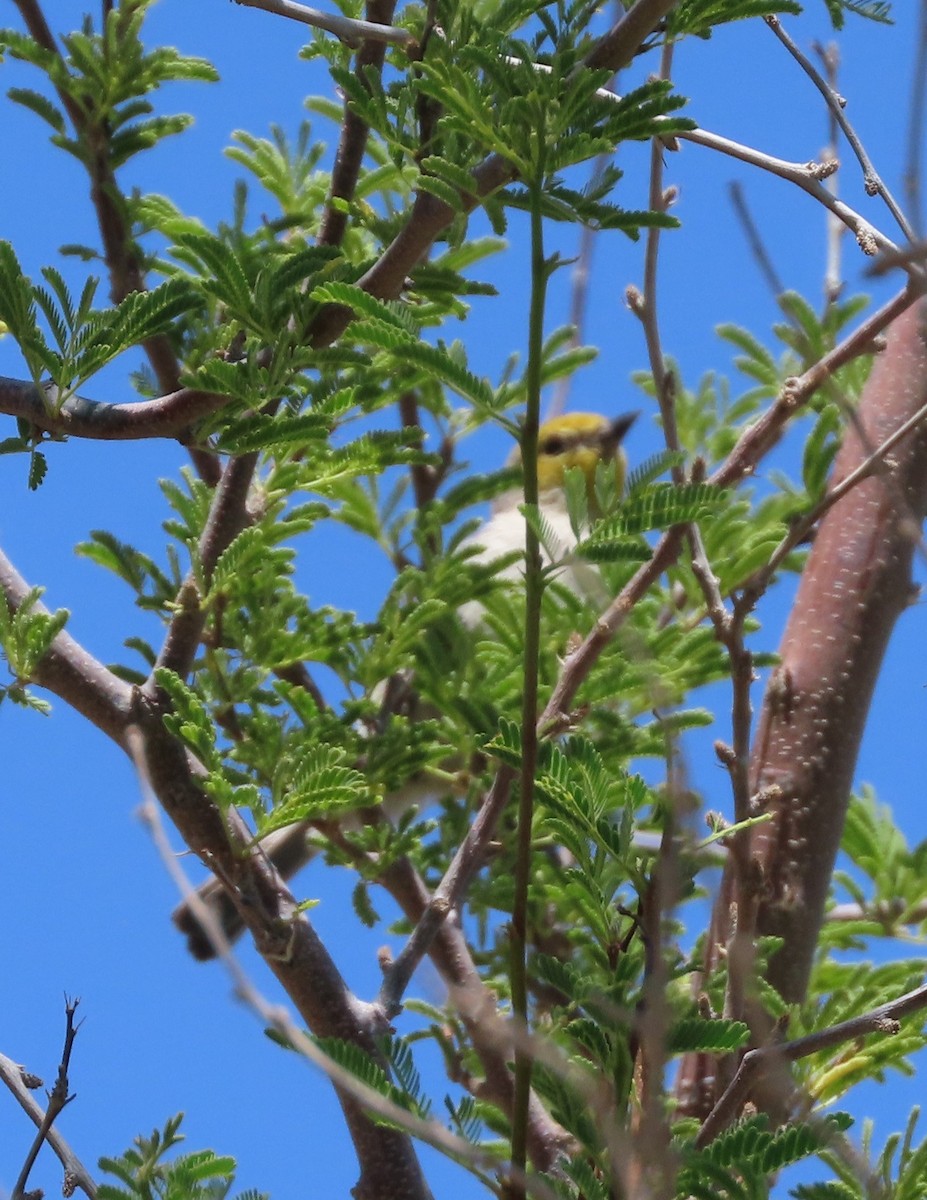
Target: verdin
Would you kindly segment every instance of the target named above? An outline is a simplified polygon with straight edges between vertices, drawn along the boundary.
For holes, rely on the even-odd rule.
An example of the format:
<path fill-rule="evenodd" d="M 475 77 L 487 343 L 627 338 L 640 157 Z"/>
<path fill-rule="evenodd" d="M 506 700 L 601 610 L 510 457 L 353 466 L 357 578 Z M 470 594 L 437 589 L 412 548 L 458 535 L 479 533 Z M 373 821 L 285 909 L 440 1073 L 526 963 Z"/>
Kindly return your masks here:
<path fill-rule="evenodd" d="M 570 518 L 565 487 L 567 472 L 578 467 L 585 477 L 591 499 L 598 465 L 613 464 L 619 494 L 625 482 L 626 460 L 620 443 L 638 414 L 632 412 L 612 419 L 593 413 L 573 413 L 552 418 L 540 425 L 537 464 L 540 509 L 548 533 L 541 553 L 545 564 L 557 563 L 556 579 L 560 584 L 589 599 L 602 583 L 595 567 L 571 555 L 577 541 Z M 524 495 L 519 487 L 498 497 L 489 519 L 464 542 L 462 547 L 476 563 L 489 564 L 525 547 L 525 520 L 520 509 Z M 312 826 L 302 822 L 271 834 L 261 842 L 263 850 L 284 879 L 291 877 L 315 855 L 316 847 L 306 838 Z M 213 911 L 230 942 L 242 933 L 244 925 L 233 903 L 217 879 L 210 879 L 198 889 L 198 895 Z M 193 957 L 203 960 L 216 956 L 213 946 L 187 901 L 175 910 L 173 921 L 186 936 Z M 398 794 L 385 797 L 380 810 L 394 821 L 408 808 L 434 797 L 435 787 L 426 780 L 411 780 Z M 475 629 L 480 623 L 483 609 L 477 600 L 461 606 L 458 617 L 466 628 Z M 523 566 L 516 560 L 499 569 L 498 577 L 516 582 L 522 577 Z M 359 814 L 353 814 L 355 827 L 359 827 Z"/>

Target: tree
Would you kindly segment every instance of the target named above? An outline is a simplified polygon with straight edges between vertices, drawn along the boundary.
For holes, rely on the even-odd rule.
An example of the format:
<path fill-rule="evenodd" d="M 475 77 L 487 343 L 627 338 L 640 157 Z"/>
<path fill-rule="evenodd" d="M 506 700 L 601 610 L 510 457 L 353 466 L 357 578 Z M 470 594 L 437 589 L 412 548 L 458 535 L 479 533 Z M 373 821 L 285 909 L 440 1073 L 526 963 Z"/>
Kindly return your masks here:
<path fill-rule="evenodd" d="M 16 421 L 2 446 L 25 513 L 80 437 L 105 443 L 170 438 L 185 447 L 190 466 L 164 485 L 164 539 L 136 546 L 114 532 L 92 532 L 80 553 L 128 584 L 139 612 L 120 663 L 107 668 L 7 557 L 0 559 L 6 706 L 42 709 L 48 692 L 123 749 L 142 783 L 155 840 L 164 843 L 160 812 L 223 883 L 295 1016 L 279 1011 L 229 957 L 235 980 L 277 1040 L 324 1066 L 357 1157 L 357 1197 L 427 1196 L 418 1147 L 428 1141 L 471 1171 L 473 1195 L 664 1196 L 763 1194 L 784 1166 L 817 1158 L 808 1197 L 920 1194 L 923 1150 L 859 1150 L 844 1114 L 823 1111 L 854 1083 L 905 1067 L 924 1038 L 916 967 L 904 959 L 866 967 L 859 954 L 923 921 L 922 861 L 871 796 L 850 794 L 869 700 L 893 625 L 906 604 L 926 501 L 920 243 L 849 127 L 869 191 L 886 202 L 881 221 L 837 198 L 831 156 L 800 166 L 733 142 L 698 125 L 671 82 L 675 52 L 735 21 L 765 22 L 822 89 L 835 122 L 844 120 L 838 98 L 777 21 L 797 4 L 637 1 L 608 19 L 580 5 L 394 6 L 383 0 L 312 31 L 307 56 L 323 62 L 343 97 L 309 104 L 340 128 L 333 160 L 313 134 L 234 135 L 232 159 L 263 192 L 256 206 L 239 185 L 230 218 L 207 225 L 147 183 L 143 165 L 189 118 L 165 115 L 160 92 L 171 83 L 213 81 L 211 64 L 150 40 L 151 0 L 104 5 L 98 24 L 56 37 L 33 0 L 17 0 L 21 27 L 2 34 L 7 61 L 31 66 L 37 90 L 16 86 L 10 97 L 45 121 L 88 179 L 97 234 L 37 275 L 8 242 L 0 245 L 0 313 L 17 366 L 0 384 L 0 411 Z M 665 353 L 656 286 L 659 251 L 683 238 L 664 179 L 679 145 L 694 144 L 804 191 L 848 229 L 896 289 L 879 308 L 843 293 L 835 250 L 823 309 L 778 286 L 777 352 L 742 324 L 723 330 L 752 386 L 732 399 L 717 377 L 692 387 Z M 544 390 L 568 382 L 594 355 L 576 331 L 551 332 L 547 312 L 569 283 L 563 226 L 642 243 L 643 288 L 626 294 L 650 357 L 642 385 L 663 437 L 619 495 L 607 472 L 566 488 L 596 585 L 576 596 L 543 569 L 537 550 L 549 537 L 537 512 L 537 434 Z M 263 851 L 278 829 L 307 821 L 324 862 L 351 871 L 357 925 L 377 927 L 388 896 L 400 952 L 382 956 L 380 987 L 349 987 L 345 956 Z M 469 437 L 502 428 L 520 443 L 526 516 L 526 584 L 511 586 L 467 553 L 475 507 L 513 486 L 513 470 L 460 475 Z M 490 381 L 466 336 L 468 310 L 494 291 L 481 275 L 509 229 L 529 247 L 517 359 Z M 107 1166 L 134 1195 L 157 1168 L 178 1195 L 232 1179 L 232 1161 L 207 1155 L 164 1166 L 179 1126 L 174 1122 Z M 730 791 L 705 835 L 686 765 L 709 721 L 691 693 L 712 683 L 731 698 L 731 736 L 716 743 Z M 308 599 L 325 573 L 329 530 L 384 554 L 392 576 L 371 606 L 366 562 L 345 581 L 358 598 L 339 607 Z M 758 603 L 801 573 L 780 655 L 755 618 Z M 790 428 L 801 429 L 800 481 L 751 482 Z M 888 6 L 826 0 L 832 26 L 868 19 L 874 39 Z M 445 991 L 429 1000 L 408 992 L 412 971 L 427 955 Z M 710 930 L 699 938 L 698 896 L 723 861 Z M 415 1060 L 436 1050 L 448 1079 L 421 1084 Z M 388 797 L 410 792 L 438 803 L 385 816 Z M 755 732 L 755 670 L 771 667 Z M 483 613 L 475 632 L 458 615 L 475 602 Z M 841 836 L 851 870 L 832 875 Z M 105 275 L 111 300 L 99 299 L 93 271 Z M 123 402 L 131 368 L 138 400 Z"/>

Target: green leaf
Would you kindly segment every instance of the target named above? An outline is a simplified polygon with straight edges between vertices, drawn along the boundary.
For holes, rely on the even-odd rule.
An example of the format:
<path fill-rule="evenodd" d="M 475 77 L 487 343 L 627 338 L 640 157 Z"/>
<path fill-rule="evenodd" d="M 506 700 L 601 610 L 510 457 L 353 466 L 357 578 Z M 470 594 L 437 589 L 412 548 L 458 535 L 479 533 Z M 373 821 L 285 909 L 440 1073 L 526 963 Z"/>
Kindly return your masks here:
<path fill-rule="evenodd" d="M 361 288 L 348 283 L 329 281 L 318 285 L 311 291 L 311 299 L 321 303 L 333 303 L 352 308 L 359 317 L 368 317 L 387 326 L 392 326 L 406 334 L 417 335 L 418 327 L 407 305 L 394 301 L 388 302 L 379 300 Z"/>
<path fill-rule="evenodd" d="M 376 797 L 371 797 L 366 777 L 354 768 L 344 765 L 345 752 L 341 747 L 317 745 L 300 754 L 287 757 L 279 764 L 273 790 L 279 796 L 269 816 L 259 822 L 258 837 L 263 837 L 275 830 L 307 820 L 334 816 L 371 804 Z"/>
<path fill-rule="evenodd" d="M 670 1031 L 666 1050 L 671 1054 L 679 1054 L 695 1052 L 718 1053 L 730 1053 L 746 1045 L 750 1037 L 749 1027 L 744 1022 L 722 1019 L 686 1018 L 675 1023 Z"/>
<path fill-rule="evenodd" d="M 623 554 L 628 547 L 628 539 L 651 530 L 664 530 L 675 524 L 697 520 L 715 513 L 727 501 L 728 493 L 709 484 L 691 484 L 679 486 L 667 483 L 656 483 L 639 487 L 621 503 L 615 512 L 595 525 L 589 537 L 580 543 L 578 549 L 581 554 L 594 560 L 611 561 L 613 556 Z"/>
<path fill-rule="evenodd" d="M 4 599 L 0 598 L 0 640 L 11 671 L 18 681 L 27 682 L 33 678 L 42 660 L 65 625 L 70 614 L 62 608 L 51 614 L 40 602 L 43 589 L 31 588 L 16 609 L 12 610 Z"/>
<path fill-rule="evenodd" d="M 30 89 L 18 88 L 9 88 L 7 94 L 9 98 L 34 112 L 49 124 L 57 134 L 63 134 L 67 126 L 64 115 L 57 106 L 50 101 L 47 97 Z"/>
<path fill-rule="evenodd" d="M 174 672 L 165 668 L 158 668 L 155 672 L 155 680 L 170 699 L 173 711 L 165 714 L 164 722 L 169 731 L 191 749 L 207 767 L 216 768 L 220 766 L 215 747 L 215 730 L 207 708 L 195 692 Z"/>

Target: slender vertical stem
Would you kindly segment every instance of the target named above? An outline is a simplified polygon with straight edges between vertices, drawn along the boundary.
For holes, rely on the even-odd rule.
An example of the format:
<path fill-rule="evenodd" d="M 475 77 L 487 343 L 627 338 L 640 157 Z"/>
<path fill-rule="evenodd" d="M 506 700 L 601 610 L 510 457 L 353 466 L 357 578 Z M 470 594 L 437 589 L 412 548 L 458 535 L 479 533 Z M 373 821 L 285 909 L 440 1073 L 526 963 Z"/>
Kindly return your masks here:
<path fill-rule="evenodd" d="M 674 400 L 675 394 L 675 376 L 667 367 L 662 349 L 657 312 L 657 281 L 661 229 L 656 226 L 648 230 L 645 248 L 643 326 L 667 450 L 678 451 L 679 443 Z M 665 148 L 659 137 L 651 140 L 651 156 L 648 206 L 652 211 L 664 213 L 668 207 L 663 185 L 663 163 Z M 662 51 L 659 78 L 670 79 L 674 44 L 668 40 Z M 673 468 L 673 480 L 680 484 L 683 480 L 682 468 L 678 465 Z"/>
<path fill-rule="evenodd" d="M 911 222 L 919 238 L 924 237 L 924 216 L 922 206 L 922 150 L 925 98 L 927 94 L 927 0 L 922 0 L 919 6 L 918 29 L 910 101 L 904 186 Z"/>
<path fill-rule="evenodd" d="M 511 934 L 511 983 L 513 1018 L 522 1031 L 527 1031 L 527 930 L 534 791 L 538 744 L 537 720 L 542 568 L 539 541 L 534 524 L 527 520 L 525 544 L 525 615 L 524 682 L 522 710 L 522 756 L 518 815 L 514 898 Z M 537 466 L 544 314 L 548 269 L 544 254 L 541 202 L 543 172 L 539 171 L 531 190 L 531 289 L 527 377 L 527 406 L 521 442 L 524 477 L 524 500 L 527 513 L 537 513 L 539 496 Z M 525 1035 L 516 1038 L 514 1097 L 511 1139 L 511 1158 L 516 1177 L 511 1186 L 511 1200 L 520 1200 L 525 1195 L 524 1184 L 516 1179 L 525 1168 L 527 1157 L 527 1136 L 532 1064 L 530 1048 Z"/>

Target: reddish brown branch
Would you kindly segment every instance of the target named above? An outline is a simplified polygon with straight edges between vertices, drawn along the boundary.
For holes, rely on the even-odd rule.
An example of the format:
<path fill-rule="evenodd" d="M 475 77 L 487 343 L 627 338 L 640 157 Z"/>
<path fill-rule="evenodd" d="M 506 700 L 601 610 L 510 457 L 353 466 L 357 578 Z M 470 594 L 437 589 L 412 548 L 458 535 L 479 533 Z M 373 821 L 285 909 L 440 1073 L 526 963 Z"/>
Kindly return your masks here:
<path fill-rule="evenodd" d="M 746 882 L 735 879 L 729 862 L 712 921 L 706 969 L 713 969 L 735 929 L 737 937 L 774 933 L 784 944 L 771 962 L 766 978 L 790 1003 L 802 1000 L 807 987 L 872 693 L 895 622 L 913 598 L 911 571 L 919 524 L 927 510 L 927 428 L 922 424 L 897 444 L 885 464 L 891 474 L 866 477 L 829 509 L 820 524 L 780 649 L 781 662 L 768 686 L 752 751 L 750 779 L 753 796 L 762 797 L 774 819 L 747 832 L 752 869 Z M 919 303 L 892 322 L 885 350 L 876 360 L 858 408 L 859 426 L 850 425 L 833 469 L 832 489 L 864 463 L 872 445 L 880 445 L 927 400 L 927 347 L 924 335 L 925 306 Z M 712 1099 L 714 1063 L 694 1056 L 684 1063 L 677 1092 L 688 1111 L 700 1111 Z"/>
<path fill-rule="evenodd" d="M 314 1035 L 347 1040 L 375 1060 L 380 1057 L 374 1035 L 387 1032 L 375 1006 L 363 1004 L 350 991 L 326 949 L 280 877 L 259 849 L 249 847 L 250 834 L 235 812 L 223 813 L 201 787 L 202 773 L 164 724 L 165 709 L 163 696 L 144 697 L 138 692 L 134 720 L 141 765 L 156 797 L 186 843 L 223 882 L 255 940 L 256 946 Z M 361 1168 L 361 1178 L 352 1193 L 360 1200 L 372 1200 L 387 1195 L 401 1200 L 427 1200 L 429 1195 L 410 1139 L 402 1132 L 376 1124 L 353 1097 L 336 1088 Z"/>
<path fill-rule="evenodd" d="M 759 929 L 785 937 L 787 943 L 771 964 L 770 980 L 789 1001 L 804 997 L 872 692 L 895 621 L 912 600 L 911 565 L 918 534 L 910 514 L 920 522 L 927 511 L 927 431 L 923 425 L 898 444 L 887 463 L 893 480 L 878 475 L 866 479 L 834 505 L 821 522 L 781 647 L 781 664 L 767 693 L 753 750 L 752 775 L 754 791 L 775 785 L 781 790 L 773 822 L 754 829 L 750 842 L 764 879 Z M 924 337 L 925 306 L 918 305 L 896 320 L 864 390 L 859 412 L 863 436 L 850 427 L 833 469 L 834 485 L 864 462 L 870 446 L 880 444 L 927 399 L 927 348 Z"/>
<path fill-rule="evenodd" d="M 353 197 L 368 139 L 369 127 L 346 101 L 339 143 L 332 172 L 330 195 L 324 213 L 318 240 L 321 245 L 340 245 L 349 219 L 345 206 Z M 382 71 L 386 48 L 385 42 L 368 40 L 362 43 L 355 60 L 355 75 L 362 86 L 368 86 L 367 75 L 369 70 Z M 367 0 L 366 19 L 368 23 L 388 25 L 392 19 L 397 0 Z"/>
<path fill-rule="evenodd" d="M 30 382 L 0 376 L 0 413 L 24 419 L 37 428 L 56 436 L 69 436 L 99 440 L 132 440 L 175 437 L 196 422 L 228 404 L 228 397 L 215 393 L 185 388 L 151 400 L 122 404 L 109 404 L 74 395 L 68 398 L 58 407 L 54 386 L 40 387 Z"/>

